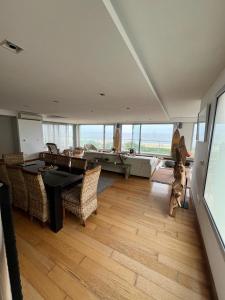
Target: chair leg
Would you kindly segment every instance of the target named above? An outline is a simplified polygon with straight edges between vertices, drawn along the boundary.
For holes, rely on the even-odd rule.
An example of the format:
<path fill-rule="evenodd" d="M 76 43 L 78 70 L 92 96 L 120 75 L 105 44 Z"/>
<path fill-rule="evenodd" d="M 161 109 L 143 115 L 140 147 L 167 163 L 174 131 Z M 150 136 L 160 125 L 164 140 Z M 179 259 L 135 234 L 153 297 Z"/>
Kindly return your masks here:
<path fill-rule="evenodd" d="M 41 227 L 44 228 L 46 227 L 46 222 L 41 222 Z"/>
<path fill-rule="evenodd" d="M 95 215 L 99 214 L 98 213 L 97 208 L 94 212 Z"/>
<path fill-rule="evenodd" d="M 80 222 L 83 227 L 87 226 L 86 225 L 85 219 L 84 221 L 82 218 Z"/>

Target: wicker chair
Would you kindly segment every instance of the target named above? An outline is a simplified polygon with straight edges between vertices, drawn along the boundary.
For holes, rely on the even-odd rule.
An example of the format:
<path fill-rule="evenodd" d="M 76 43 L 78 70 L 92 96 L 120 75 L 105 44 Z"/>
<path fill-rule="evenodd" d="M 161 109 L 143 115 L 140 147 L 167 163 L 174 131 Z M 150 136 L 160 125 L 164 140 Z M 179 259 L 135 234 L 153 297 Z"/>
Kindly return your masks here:
<path fill-rule="evenodd" d="M 6 166 L 6 164 L 2 162 L 0 162 L 0 182 L 1 182 L 8 186 L 10 195 L 11 202 L 12 200 L 12 186 L 10 181 L 9 178 Z"/>
<path fill-rule="evenodd" d="M 89 150 L 93 151 L 97 151 L 97 148 L 92 144 L 85 144 L 84 147 L 85 152 L 86 151 L 91 151 Z"/>
<path fill-rule="evenodd" d="M 64 209 L 65 209 L 76 215 L 80 220 L 82 225 L 85 226 L 85 221 L 94 211 L 97 215 L 97 190 L 98 182 L 101 170 L 101 166 L 98 166 L 92 170 L 88 170 L 84 176 L 83 181 L 81 187 L 77 186 L 73 187 L 73 188 L 62 193 L 63 205 Z"/>
<path fill-rule="evenodd" d="M 56 159 L 55 164 L 56 165 L 61 169 L 69 170 L 70 164 L 70 158 L 69 156 L 61 155 L 56 155 Z"/>
<path fill-rule="evenodd" d="M 80 147 L 75 147 L 77 148 L 74 148 L 72 155 L 74 157 L 78 158 L 82 158 L 84 154 L 84 148 Z"/>
<path fill-rule="evenodd" d="M 46 143 L 47 148 L 48 146 L 49 153 L 54 154 L 59 154 L 59 149 L 58 149 L 56 144 L 54 143 Z"/>
<path fill-rule="evenodd" d="M 62 153 L 63 155 L 68 156 L 72 156 L 72 150 L 68 149 L 64 149 Z"/>
<path fill-rule="evenodd" d="M 16 166 L 7 165 L 7 170 L 10 182 L 11 182 L 12 187 L 13 201 L 13 205 L 25 211 L 28 211 L 28 194 L 22 170 L 20 167 Z"/>
<path fill-rule="evenodd" d="M 48 153 L 45 153 L 43 158 L 44 162 L 48 165 L 55 165 L 57 155 L 52 154 Z"/>
<path fill-rule="evenodd" d="M 87 159 L 79 158 L 73 158 L 75 157 L 71 158 L 71 172 L 75 174 L 84 174 L 87 168 Z"/>
<path fill-rule="evenodd" d="M 13 165 L 20 164 L 24 163 L 24 159 L 23 152 L 21 152 L 17 153 L 3 154 L 2 156 L 4 163 L 8 165 Z"/>
<path fill-rule="evenodd" d="M 29 203 L 29 213 L 31 217 L 34 217 L 40 220 L 41 222 L 46 223 L 48 220 L 48 203 L 47 196 L 45 188 L 41 174 L 32 172 L 25 170 L 24 169 L 23 173 L 26 185 L 28 191 Z"/>

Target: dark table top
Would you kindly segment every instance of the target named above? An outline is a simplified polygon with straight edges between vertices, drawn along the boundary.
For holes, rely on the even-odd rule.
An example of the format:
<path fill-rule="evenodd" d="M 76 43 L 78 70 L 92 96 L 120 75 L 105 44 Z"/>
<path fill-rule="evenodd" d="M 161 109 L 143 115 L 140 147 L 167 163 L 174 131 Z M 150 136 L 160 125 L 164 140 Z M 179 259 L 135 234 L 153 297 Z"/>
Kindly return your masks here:
<path fill-rule="evenodd" d="M 67 186 L 82 180 L 83 176 L 84 175 L 77 175 L 66 172 L 54 170 L 53 170 L 42 173 L 42 177 L 45 185 L 47 185 L 53 187 L 59 187 L 63 188 Z"/>
<path fill-rule="evenodd" d="M 83 175 L 79 175 L 73 174 L 67 172 L 56 170 L 48 170 L 46 171 L 41 173 L 45 185 L 53 187 L 59 187 L 63 188 L 69 185 L 82 181 Z M 39 168 L 43 168 L 45 165 L 44 161 L 37 160 L 36 161 L 28 162 L 22 165 L 21 165 L 25 171 L 26 170 L 33 172 L 38 172 Z"/>

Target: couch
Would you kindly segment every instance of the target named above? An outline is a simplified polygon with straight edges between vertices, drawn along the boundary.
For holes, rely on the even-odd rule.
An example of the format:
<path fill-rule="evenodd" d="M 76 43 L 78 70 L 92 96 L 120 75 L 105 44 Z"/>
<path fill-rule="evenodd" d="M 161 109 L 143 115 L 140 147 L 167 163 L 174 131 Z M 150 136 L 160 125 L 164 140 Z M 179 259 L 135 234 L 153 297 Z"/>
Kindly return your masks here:
<path fill-rule="evenodd" d="M 122 159 L 125 164 L 129 164 L 130 166 L 130 175 L 138 176 L 148 178 L 150 178 L 156 167 L 159 162 L 159 159 L 155 157 L 151 157 L 135 155 L 135 156 L 126 155 L 122 155 Z M 88 161 L 93 162 L 99 162 L 99 164 L 101 164 L 103 170 L 111 171 L 119 173 L 124 173 L 124 170 L 118 165 L 116 164 L 121 163 L 121 161 L 118 155 L 119 154 L 105 152 L 91 151 L 85 151 L 84 156 Z M 115 164 L 111 163 L 113 162 L 117 162 Z M 102 162 L 106 161 L 105 162 L 107 163 L 100 163 Z"/>

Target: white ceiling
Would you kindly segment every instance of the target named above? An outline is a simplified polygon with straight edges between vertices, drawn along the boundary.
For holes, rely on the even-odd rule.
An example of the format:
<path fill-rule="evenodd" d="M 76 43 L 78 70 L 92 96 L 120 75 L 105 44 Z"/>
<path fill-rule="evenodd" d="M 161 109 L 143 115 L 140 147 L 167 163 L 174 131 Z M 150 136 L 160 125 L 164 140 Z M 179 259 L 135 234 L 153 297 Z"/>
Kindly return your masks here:
<path fill-rule="evenodd" d="M 86 123 L 144 121 L 193 120 L 197 115 L 201 98 L 212 83 L 225 66 L 225 20 L 224 16 L 225 0 L 175 0 L 171 1 L 157 0 L 112 0 L 112 4 L 107 0 L 38 0 L 0 0 L 0 41 L 7 39 L 17 44 L 25 50 L 19 54 L 14 54 L 0 46 L 0 108 L 15 111 L 30 111 L 47 115 L 59 115 L 79 123 Z M 106 97 L 99 96 L 99 92 L 104 92 Z M 60 103 L 53 103 L 54 99 Z"/>

